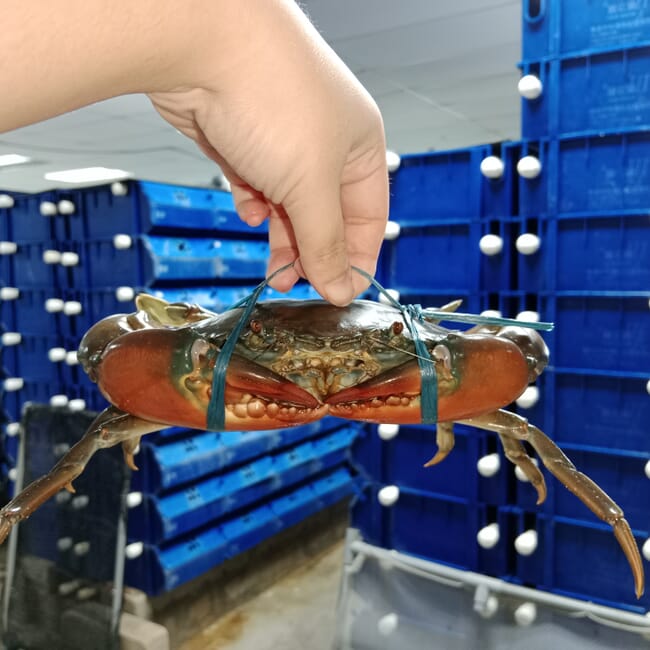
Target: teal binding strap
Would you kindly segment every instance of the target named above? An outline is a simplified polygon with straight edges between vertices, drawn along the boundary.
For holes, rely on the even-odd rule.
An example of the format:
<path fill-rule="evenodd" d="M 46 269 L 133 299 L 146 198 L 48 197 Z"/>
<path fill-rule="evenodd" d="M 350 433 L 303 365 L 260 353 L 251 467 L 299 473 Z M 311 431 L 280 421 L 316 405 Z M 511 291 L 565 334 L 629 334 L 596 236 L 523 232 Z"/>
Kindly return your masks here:
<path fill-rule="evenodd" d="M 235 327 L 226 340 L 216 359 L 212 383 L 212 392 L 207 412 L 207 428 L 212 431 L 222 431 L 225 427 L 225 381 L 227 369 L 232 355 L 243 328 L 248 321 L 258 299 L 262 292 L 276 275 L 292 267 L 294 262 L 280 268 L 259 284 L 249 296 L 240 301 L 229 309 L 244 307 L 242 314 Z"/>

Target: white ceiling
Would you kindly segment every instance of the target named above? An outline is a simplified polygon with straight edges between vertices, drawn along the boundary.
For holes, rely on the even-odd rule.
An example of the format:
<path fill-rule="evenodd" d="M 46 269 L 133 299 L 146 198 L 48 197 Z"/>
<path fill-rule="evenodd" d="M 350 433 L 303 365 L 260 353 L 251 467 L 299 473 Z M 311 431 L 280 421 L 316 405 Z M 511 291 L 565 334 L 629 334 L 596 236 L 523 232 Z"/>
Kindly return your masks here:
<path fill-rule="evenodd" d="M 516 67 L 520 54 L 520 24 L 521 0 L 320 0 L 304 0 L 300 2 L 323 35 L 374 96 L 384 117 L 389 148 L 401 153 L 446 149 L 519 138 L 519 104 L 516 86 L 519 75 Z M 0 167 L 0 189 L 34 192 L 57 186 L 42 176 L 48 171 L 95 166 L 126 169 L 136 178 L 190 185 L 209 185 L 218 172 L 214 164 L 206 160 L 193 144 L 161 119 L 144 96 L 126 96 L 102 102 L 67 115 L 0 135 L 0 152 L 28 155 L 34 162 L 13 167 Z"/>

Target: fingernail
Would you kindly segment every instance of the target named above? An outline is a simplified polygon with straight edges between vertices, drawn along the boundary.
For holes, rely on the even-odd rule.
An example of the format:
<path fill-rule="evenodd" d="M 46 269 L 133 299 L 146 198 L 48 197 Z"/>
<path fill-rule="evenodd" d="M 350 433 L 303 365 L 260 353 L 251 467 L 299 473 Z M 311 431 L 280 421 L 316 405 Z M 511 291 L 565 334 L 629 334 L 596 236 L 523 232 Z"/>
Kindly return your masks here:
<path fill-rule="evenodd" d="M 337 306 L 344 306 L 350 303 L 355 298 L 354 288 L 351 279 L 349 277 L 344 281 L 327 284 L 324 289 L 324 296 L 326 300 Z"/>

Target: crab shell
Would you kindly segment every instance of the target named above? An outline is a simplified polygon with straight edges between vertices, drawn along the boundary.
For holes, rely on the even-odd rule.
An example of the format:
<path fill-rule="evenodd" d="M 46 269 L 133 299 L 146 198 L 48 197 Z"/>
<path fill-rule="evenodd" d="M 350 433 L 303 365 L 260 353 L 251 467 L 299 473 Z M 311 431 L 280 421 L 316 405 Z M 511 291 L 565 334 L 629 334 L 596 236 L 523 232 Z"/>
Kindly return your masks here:
<path fill-rule="evenodd" d="M 322 301 L 272 301 L 256 305 L 228 365 L 225 390 L 226 429 L 247 430 L 283 427 L 311 422 L 328 414 L 367 422 L 421 423 L 420 396 L 421 374 L 410 332 L 397 308 L 361 300 L 341 309 Z M 243 312 L 235 309 L 219 315 L 194 310 L 187 319 L 161 319 L 146 311 L 105 319 L 89 330 L 82 342 L 79 354 L 83 366 L 108 400 L 119 409 L 146 420 L 198 428 L 207 428 L 206 414 L 211 397 L 214 364 L 224 342 Z M 438 383 L 438 421 L 459 420 L 507 405 L 519 396 L 540 366 L 538 334 L 522 328 L 503 328 L 502 335 L 453 332 L 432 323 L 417 322 L 418 336 L 425 342 L 436 368 Z"/>

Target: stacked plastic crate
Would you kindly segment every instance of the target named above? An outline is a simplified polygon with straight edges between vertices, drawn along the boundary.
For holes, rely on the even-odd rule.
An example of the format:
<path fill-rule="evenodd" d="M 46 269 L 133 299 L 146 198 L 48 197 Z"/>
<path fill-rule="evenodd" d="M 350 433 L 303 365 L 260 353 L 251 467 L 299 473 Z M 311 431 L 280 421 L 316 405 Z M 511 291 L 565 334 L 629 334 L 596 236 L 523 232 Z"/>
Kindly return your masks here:
<path fill-rule="evenodd" d="M 519 143 L 506 143 L 445 152 L 404 156 L 392 177 L 390 221 L 380 260 L 380 281 L 403 302 L 437 307 L 459 298 L 464 301 L 459 310 L 474 313 L 501 308 L 503 295 L 511 295 L 514 253 L 510 245 L 516 207 L 517 174 L 509 173 L 521 156 Z M 435 452 L 435 426 L 382 425 L 369 428 L 354 446 L 354 458 L 367 482 L 366 490 L 354 508 L 354 523 L 369 543 L 492 575 L 508 575 L 511 559 L 503 539 L 513 523 L 508 499 L 513 477 L 502 469 L 496 436 L 457 424 L 455 449 L 443 463 L 427 470 L 423 465 Z"/>
<path fill-rule="evenodd" d="M 646 99 L 650 65 L 650 7 L 645 3 L 622 1 L 531 2 L 524 1 L 521 142 L 403 157 L 392 181 L 391 225 L 382 253 L 381 280 L 406 302 L 438 305 L 461 296 L 468 312 L 494 311 L 506 317 L 555 322 L 555 331 L 545 335 L 551 351 L 551 366 L 512 406 L 556 441 L 575 463 L 623 506 L 646 559 L 650 559 L 648 507 L 650 492 L 650 444 L 646 438 L 650 413 L 650 137 L 650 102 Z M 457 426 L 456 447 L 444 462 L 428 470 L 421 466 L 434 452 L 434 427 L 382 426 L 371 431 L 355 445 L 355 458 L 369 485 L 354 511 L 355 524 L 368 543 L 544 590 L 644 614 L 650 605 L 649 595 L 636 601 L 629 568 L 609 526 L 596 518 L 577 498 L 549 476 L 547 501 L 538 508 L 535 491 L 505 459 L 494 436 Z"/>
<path fill-rule="evenodd" d="M 171 301 L 191 301 L 218 312 L 245 296 L 264 278 L 268 256 L 265 228 L 252 232 L 235 214 L 230 193 L 142 182 L 129 182 L 65 192 L 59 191 L 32 196 L 2 195 L 0 206 L 2 229 L 2 285 L 0 289 L 2 333 L 3 397 L 9 455 L 15 458 L 21 406 L 29 400 L 70 408 L 99 410 L 107 404 L 77 363 L 76 352 L 82 334 L 95 322 L 108 314 L 133 311 L 133 296 L 144 290 Z M 171 588 L 353 492 L 353 479 L 345 466 L 347 450 L 359 429 L 329 418 L 315 425 L 284 431 L 210 433 L 173 429 L 143 440 L 130 514 L 127 576 L 132 584 L 154 594 Z M 299 286 L 290 297 L 316 297 L 309 287 Z M 280 297 L 269 288 L 262 298 Z"/>
<path fill-rule="evenodd" d="M 641 546 L 649 538 L 650 454 L 647 425 L 650 417 L 650 238 L 650 104 L 646 95 L 650 73 L 650 6 L 646 3 L 612 0 L 596 3 L 585 0 L 574 2 L 524 3 L 522 80 L 522 134 L 524 145 L 538 156 L 540 172 L 535 179 L 520 179 L 521 230 L 531 229 L 539 238 L 539 252 L 518 258 L 518 289 L 537 300 L 541 318 L 555 322 L 555 331 L 548 336 L 552 366 L 540 380 L 540 398 L 529 417 L 545 429 L 579 467 L 621 504 Z M 530 529 L 539 535 L 538 549 L 527 558 L 519 574 L 530 583 L 554 591 L 645 612 L 650 605 L 648 594 L 637 602 L 632 592 L 626 563 L 608 526 L 595 518 L 571 495 L 556 483 L 540 515 L 535 515 L 532 504 L 521 509 Z M 644 545 L 644 555 L 650 559 L 650 544 Z"/>

